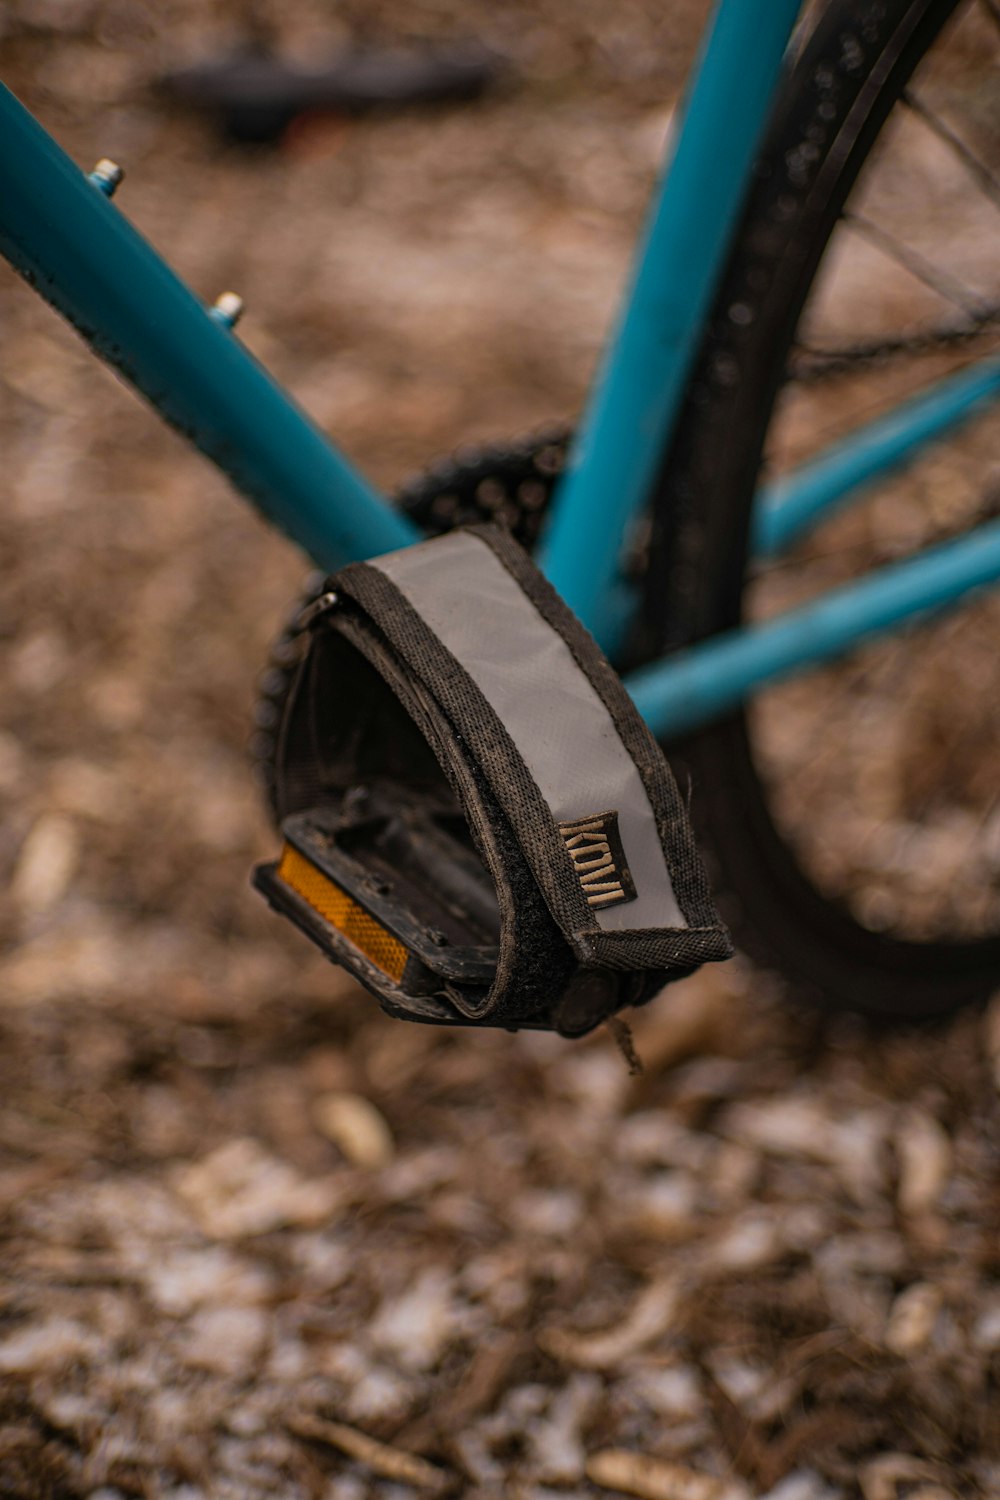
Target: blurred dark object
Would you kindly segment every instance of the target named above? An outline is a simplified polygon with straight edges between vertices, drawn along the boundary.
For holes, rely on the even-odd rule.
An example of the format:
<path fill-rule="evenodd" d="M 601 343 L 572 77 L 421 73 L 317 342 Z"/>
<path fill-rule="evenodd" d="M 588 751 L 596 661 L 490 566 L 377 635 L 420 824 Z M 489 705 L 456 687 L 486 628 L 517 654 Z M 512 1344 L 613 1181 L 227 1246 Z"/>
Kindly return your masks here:
<path fill-rule="evenodd" d="M 302 67 L 255 46 L 170 73 L 161 78 L 161 86 L 171 98 L 212 115 L 225 135 L 239 142 L 265 144 L 277 141 L 295 117 L 308 113 L 356 114 L 365 110 L 477 98 L 498 79 L 503 67 L 502 59 L 476 43 L 417 52 L 395 49 L 354 49 L 341 53 L 317 68 Z"/>

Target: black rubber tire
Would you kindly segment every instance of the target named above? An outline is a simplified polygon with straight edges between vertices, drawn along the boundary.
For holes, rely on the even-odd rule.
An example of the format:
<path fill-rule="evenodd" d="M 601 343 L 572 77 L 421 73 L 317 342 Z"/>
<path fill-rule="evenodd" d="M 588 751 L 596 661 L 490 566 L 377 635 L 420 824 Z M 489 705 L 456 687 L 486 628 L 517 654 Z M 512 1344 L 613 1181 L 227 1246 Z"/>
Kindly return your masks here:
<path fill-rule="evenodd" d="M 851 186 L 914 68 L 956 8 L 959 0 L 835 0 L 823 15 L 782 87 L 743 217 L 655 500 L 648 589 L 637 651 L 640 660 L 732 627 L 740 620 L 750 507 L 767 430 L 797 323 L 821 258 Z M 870 931 L 815 889 L 773 822 L 754 764 L 746 718 L 741 712 L 680 744 L 666 745 L 673 765 L 691 776 L 695 821 L 723 913 L 743 950 L 788 977 L 796 992 L 829 1006 L 909 1019 L 938 1015 L 985 996 L 1000 983 L 1000 937 L 966 942 L 913 943 Z M 738 322 L 728 315 L 734 305 L 742 306 Z"/>

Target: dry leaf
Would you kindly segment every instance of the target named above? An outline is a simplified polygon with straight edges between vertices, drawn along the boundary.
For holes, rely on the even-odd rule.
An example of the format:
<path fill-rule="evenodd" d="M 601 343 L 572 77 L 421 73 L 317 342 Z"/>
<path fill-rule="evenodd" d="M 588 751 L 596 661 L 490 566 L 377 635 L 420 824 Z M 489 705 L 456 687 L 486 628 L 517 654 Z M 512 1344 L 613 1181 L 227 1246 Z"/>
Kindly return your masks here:
<path fill-rule="evenodd" d="M 857 1200 L 863 1202 L 881 1191 L 883 1183 L 881 1152 L 885 1125 L 879 1110 L 863 1109 L 835 1116 L 821 1101 L 802 1093 L 793 1096 L 761 1099 L 735 1104 L 727 1111 L 722 1124 L 723 1132 L 742 1144 L 752 1144 L 774 1155 L 818 1161 L 833 1168 L 846 1190 Z"/>
<path fill-rule="evenodd" d="M 36 1374 L 41 1371 L 58 1369 L 78 1363 L 90 1356 L 100 1356 L 101 1342 L 94 1332 L 69 1319 L 54 1317 L 46 1321 L 20 1328 L 0 1345 L 0 1374 Z"/>
<path fill-rule="evenodd" d="M 552 1400 L 545 1415 L 527 1426 L 528 1450 L 532 1457 L 533 1468 L 539 1479 L 545 1482 L 559 1485 L 572 1484 L 582 1478 L 586 1461 L 581 1429 L 601 1393 L 602 1383 L 597 1375 L 576 1373 L 572 1376 L 565 1386 Z"/>
<path fill-rule="evenodd" d="M 637 1298 L 628 1314 L 612 1328 L 591 1334 L 580 1334 L 556 1328 L 544 1329 L 538 1339 L 540 1347 L 547 1353 L 568 1364 L 589 1369 L 601 1369 L 615 1366 L 628 1356 L 654 1340 L 671 1325 L 677 1303 L 677 1287 L 672 1281 L 660 1280 L 650 1284 Z"/>
<path fill-rule="evenodd" d="M 269 1320 L 259 1308 L 223 1305 L 206 1307 L 197 1312 L 188 1325 L 183 1357 L 186 1365 L 225 1375 L 238 1376 L 258 1367 L 268 1336 Z"/>
<path fill-rule="evenodd" d="M 455 1322 L 452 1279 L 442 1268 L 431 1266 L 421 1272 L 401 1295 L 384 1300 L 369 1327 L 369 1336 L 374 1346 L 390 1352 L 398 1363 L 409 1369 L 420 1370 L 433 1368 L 437 1363 L 452 1334 Z"/>
<path fill-rule="evenodd" d="M 924 1111 L 912 1109 L 904 1112 L 895 1140 L 900 1169 L 897 1199 L 901 1213 L 909 1217 L 926 1213 L 934 1208 L 951 1170 L 953 1155 L 950 1139 L 937 1120 Z"/>
<path fill-rule="evenodd" d="M 898 1295 L 892 1306 L 884 1339 L 885 1346 L 900 1356 L 909 1356 L 925 1346 L 930 1339 L 942 1302 L 941 1290 L 929 1283 L 922 1282 L 911 1285 Z"/>
<path fill-rule="evenodd" d="M 726 980 L 706 970 L 685 984 L 671 987 L 650 1011 L 637 1013 L 634 1024 L 634 1040 L 646 1077 L 640 1075 L 633 1080 L 633 1092 L 644 1093 L 649 1081 L 684 1060 L 703 1052 L 731 1052 L 733 1035 L 728 1026 L 734 1003 Z"/>
<path fill-rule="evenodd" d="M 897 1500 L 898 1484 L 908 1481 L 935 1478 L 935 1470 L 932 1465 L 912 1455 L 901 1453 L 886 1453 L 863 1465 L 858 1474 L 858 1481 L 865 1500 Z"/>
<path fill-rule="evenodd" d="M 69 818 L 55 814 L 47 814 L 38 819 L 26 838 L 10 884 L 11 896 L 25 914 L 39 914 L 51 908 L 60 899 L 72 877 L 78 859 L 78 842 L 74 825 Z"/>
<path fill-rule="evenodd" d="M 312 1118 L 319 1131 L 335 1144 L 353 1165 L 364 1168 L 377 1169 L 388 1164 L 394 1156 L 394 1141 L 387 1122 L 375 1106 L 361 1095 L 349 1092 L 329 1092 L 318 1097 L 312 1106 Z"/>
<path fill-rule="evenodd" d="M 716 1478 L 702 1474 L 676 1463 L 645 1456 L 618 1449 L 609 1449 L 593 1454 L 587 1462 L 586 1475 L 593 1483 L 647 1500 L 715 1500 L 723 1494 L 724 1483 Z"/>
<path fill-rule="evenodd" d="M 310 1415 L 301 1415 L 288 1420 L 288 1429 L 300 1437 L 325 1443 L 343 1453 L 385 1478 L 436 1493 L 442 1491 L 449 1478 L 442 1470 L 413 1454 L 377 1441 L 357 1429 Z"/>
<path fill-rule="evenodd" d="M 172 1178 L 176 1192 L 194 1214 L 207 1235 L 221 1240 L 261 1234 L 288 1225 L 308 1226 L 322 1223 L 332 1215 L 341 1199 L 336 1185 L 327 1179 L 304 1179 L 286 1163 L 271 1155 L 250 1138 L 240 1138 L 225 1143 L 201 1161 L 179 1169 Z"/>

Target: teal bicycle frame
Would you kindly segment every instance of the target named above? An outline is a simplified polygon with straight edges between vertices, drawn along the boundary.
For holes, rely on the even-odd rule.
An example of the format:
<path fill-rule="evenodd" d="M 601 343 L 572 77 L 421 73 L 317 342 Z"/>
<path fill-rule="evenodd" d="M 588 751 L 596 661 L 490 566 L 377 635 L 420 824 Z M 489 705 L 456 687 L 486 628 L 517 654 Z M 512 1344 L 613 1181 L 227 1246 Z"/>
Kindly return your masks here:
<path fill-rule="evenodd" d="M 378 494 L 242 346 L 219 309 L 206 309 L 109 201 L 115 183 L 104 173 L 83 174 L 8 91 L 0 89 L 0 251 L 156 409 L 226 473 L 240 490 L 326 570 L 419 541 L 417 529 Z M 725 261 L 801 0 L 719 0 L 650 218 L 622 316 L 554 501 L 540 562 L 568 603 L 610 650 L 623 629 L 620 563 L 624 538 L 644 507 L 680 408 L 703 326 Z M 643 668 L 626 681 L 649 725 L 662 739 L 696 729 L 745 700 L 756 687 L 806 668 L 997 582 L 1000 577 L 1000 522 L 991 522 L 959 539 L 869 575 L 779 619 L 718 636 Z M 753 541 L 762 555 L 781 550 L 834 508 L 1000 397 L 1000 360 L 992 359 L 952 376 L 779 481 L 759 495 Z"/>

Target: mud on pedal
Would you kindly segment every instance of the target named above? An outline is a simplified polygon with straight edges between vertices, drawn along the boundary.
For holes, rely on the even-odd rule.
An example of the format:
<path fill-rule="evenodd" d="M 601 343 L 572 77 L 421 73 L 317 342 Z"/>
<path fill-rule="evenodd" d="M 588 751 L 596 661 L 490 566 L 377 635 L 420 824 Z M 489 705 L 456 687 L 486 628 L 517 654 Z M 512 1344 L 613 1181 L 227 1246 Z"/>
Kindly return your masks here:
<path fill-rule="evenodd" d="M 645 1003 L 666 983 L 732 951 L 711 900 L 684 805 L 659 749 L 595 643 L 508 534 L 486 525 L 456 532 L 336 574 L 302 623 L 311 638 L 286 705 L 275 766 L 284 847 L 278 860 L 257 867 L 253 880 L 271 904 L 360 981 L 392 1016 L 434 1023 L 543 1028 L 579 1036 L 625 1006 Z"/>

